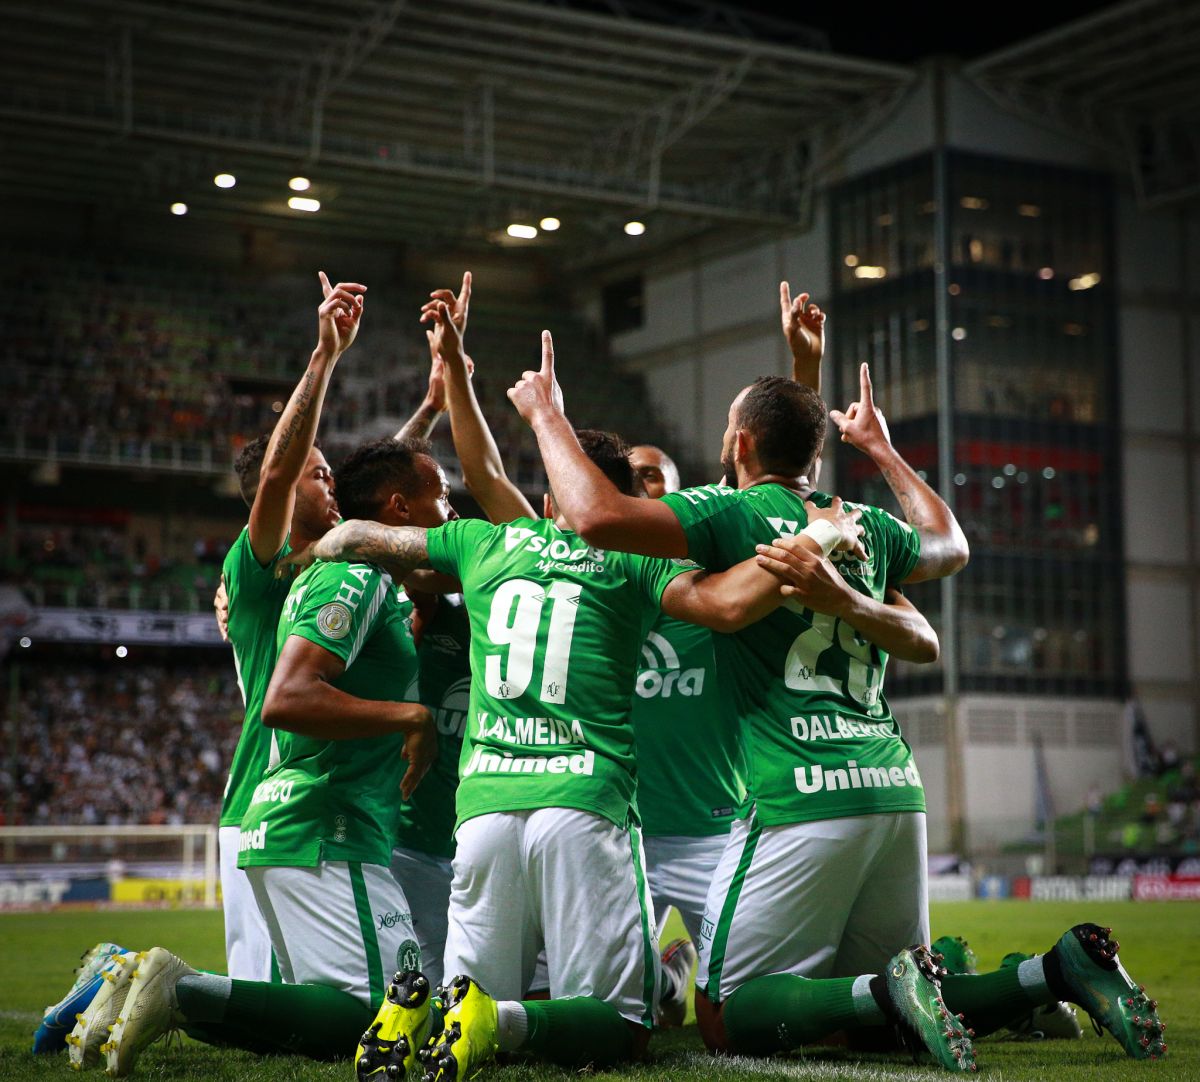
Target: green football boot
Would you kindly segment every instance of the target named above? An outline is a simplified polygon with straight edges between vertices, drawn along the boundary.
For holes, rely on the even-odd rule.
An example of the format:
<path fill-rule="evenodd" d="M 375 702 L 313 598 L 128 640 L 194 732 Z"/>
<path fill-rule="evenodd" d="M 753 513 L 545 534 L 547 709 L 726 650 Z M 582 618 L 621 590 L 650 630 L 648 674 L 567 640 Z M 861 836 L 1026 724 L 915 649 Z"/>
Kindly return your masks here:
<path fill-rule="evenodd" d="M 424 1082 L 466 1082 L 494 1058 L 498 1050 L 498 1014 L 496 1001 L 468 976 L 456 976 L 443 994 L 446 1011 L 443 1031 L 430 1039 L 419 1054 L 424 1068 Z"/>
<path fill-rule="evenodd" d="M 941 998 L 939 977 L 947 973 L 939 968 L 928 947 L 914 946 L 900 952 L 890 960 L 886 973 L 886 988 L 893 1010 L 893 1021 L 899 1029 L 901 1038 L 914 1054 L 914 1059 L 923 1050 L 929 1052 L 942 1067 L 954 1071 L 976 1071 L 977 1067 L 971 1041 L 972 1032 L 965 1027 L 962 1018 L 951 1013 Z"/>
<path fill-rule="evenodd" d="M 409 970 L 395 973 L 374 1021 L 362 1037 L 356 1052 L 356 1074 L 358 1082 L 364 1082 L 382 1074 L 390 1082 L 403 1078 L 416 1063 L 417 1053 L 427 1041 L 431 1025 L 429 981 L 419 971 Z"/>
<path fill-rule="evenodd" d="M 952 975 L 968 975 L 977 973 L 977 957 L 965 939 L 960 936 L 943 936 L 933 942 L 931 948 L 935 960 Z"/>
<path fill-rule="evenodd" d="M 1057 960 L 1064 981 L 1070 991 L 1070 1000 L 1087 1010 L 1098 1033 L 1102 1027 L 1113 1035 L 1131 1058 L 1156 1059 L 1165 1055 L 1167 1048 L 1163 1034 L 1166 1027 L 1159 1017 L 1155 1000 L 1147 998 L 1143 988 L 1133 982 L 1118 960 L 1118 942 L 1110 938 L 1112 929 L 1091 924 L 1079 924 L 1065 933 L 1050 952 Z"/>

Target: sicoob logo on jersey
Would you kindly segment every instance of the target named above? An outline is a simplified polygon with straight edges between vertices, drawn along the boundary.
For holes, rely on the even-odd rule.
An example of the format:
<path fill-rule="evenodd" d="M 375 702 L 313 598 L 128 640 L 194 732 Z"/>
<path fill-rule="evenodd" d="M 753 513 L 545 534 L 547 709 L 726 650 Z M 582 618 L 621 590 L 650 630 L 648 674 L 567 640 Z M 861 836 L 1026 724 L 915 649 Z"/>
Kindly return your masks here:
<path fill-rule="evenodd" d="M 344 604 L 335 601 L 327 604 L 320 609 L 317 615 L 316 621 L 318 629 L 324 636 L 332 640 L 339 640 L 343 638 L 349 633 L 351 626 L 351 614 L 349 610 Z"/>

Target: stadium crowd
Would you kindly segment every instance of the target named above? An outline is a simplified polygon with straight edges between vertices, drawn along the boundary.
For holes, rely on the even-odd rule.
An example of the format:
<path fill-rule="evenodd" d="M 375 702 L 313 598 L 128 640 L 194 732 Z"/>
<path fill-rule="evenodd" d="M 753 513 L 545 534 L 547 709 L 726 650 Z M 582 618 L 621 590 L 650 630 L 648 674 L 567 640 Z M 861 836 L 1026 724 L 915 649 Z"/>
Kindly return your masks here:
<path fill-rule="evenodd" d="M 21 750 L 15 774 L 7 767 L 0 776 L 0 806 L 15 810 L 15 821 L 21 825 L 64 824 L 181 824 L 214 820 L 219 809 L 228 765 L 241 728 L 241 702 L 232 668 L 223 662 L 191 663 L 184 665 L 24 666 L 15 733 L 9 736 Z"/>

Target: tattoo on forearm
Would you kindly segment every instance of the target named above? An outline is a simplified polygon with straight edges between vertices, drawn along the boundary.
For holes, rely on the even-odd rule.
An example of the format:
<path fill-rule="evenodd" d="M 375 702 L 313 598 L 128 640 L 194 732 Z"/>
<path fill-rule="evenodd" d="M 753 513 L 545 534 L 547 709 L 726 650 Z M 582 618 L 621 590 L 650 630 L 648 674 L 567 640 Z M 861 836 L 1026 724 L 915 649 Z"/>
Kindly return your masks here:
<path fill-rule="evenodd" d="M 399 582 L 417 568 L 427 566 L 426 530 L 404 526 L 388 527 L 375 523 L 360 523 L 349 531 L 344 543 L 342 558 L 374 564 L 386 571 Z"/>
<path fill-rule="evenodd" d="M 305 374 L 303 381 L 294 393 L 295 409 L 289 422 L 281 433 L 276 448 L 274 457 L 277 462 L 287 451 L 293 439 L 306 422 L 311 411 L 314 396 L 313 389 L 317 374 L 310 368 Z"/>
<path fill-rule="evenodd" d="M 430 435 L 442 413 L 427 403 L 423 403 L 418 409 L 402 427 L 397 435 L 396 439 L 406 439 L 410 438 L 427 439 Z"/>
<path fill-rule="evenodd" d="M 896 498 L 909 525 L 916 528 L 934 525 L 922 513 L 922 506 L 911 486 L 911 481 L 904 471 L 891 463 L 882 466 L 881 472 Z"/>

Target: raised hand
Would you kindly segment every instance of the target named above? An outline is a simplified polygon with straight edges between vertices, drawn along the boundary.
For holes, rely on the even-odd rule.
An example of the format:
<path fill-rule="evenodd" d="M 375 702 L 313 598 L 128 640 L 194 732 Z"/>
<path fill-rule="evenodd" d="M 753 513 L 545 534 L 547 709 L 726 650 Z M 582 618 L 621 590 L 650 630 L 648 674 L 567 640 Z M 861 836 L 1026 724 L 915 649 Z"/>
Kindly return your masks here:
<path fill-rule="evenodd" d="M 506 394 L 524 420 L 532 426 L 538 413 L 550 412 L 564 413 L 564 403 L 561 389 L 555 377 L 553 340 L 549 330 L 542 330 L 542 363 L 539 371 L 526 370 L 518 381 Z"/>
<path fill-rule="evenodd" d="M 807 366 L 816 365 L 818 369 L 824 353 L 825 341 L 824 330 L 826 315 L 816 304 L 810 303 L 810 294 L 802 291 L 793 302 L 791 295 L 789 283 L 783 280 L 780 284 L 780 301 L 782 329 L 796 364 Z"/>
<path fill-rule="evenodd" d="M 833 409 L 829 415 L 840 431 L 841 440 L 872 456 L 882 450 L 891 449 L 891 440 L 885 418 L 873 401 L 873 392 L 868 363 L 863 362 L 860 367 L 860 398 L 851 403 L 845 412 Z"/>
<path fill-rule="evenodd" d="M 434 318 L 438 304 L 445 304 L 449 309 L 451 318 L 460 338 L 464 337 L 468 318 L 472 284 L 472 275 L 470 271 L 465 271 L 459 293 L 455 295 L 451 289 L 440 289 L 431 292 L 430 299 L 422 307 L 420 322 L 425 323 Z"/>
<path fill-rule="evenodd" d="M 435 300 L 423 309 L 422 320 L 432 319 L 434 323 L 433 329 L 426 332 L 435 366 L 438 360 L 456 367 L 467 364 L 461 328 L 455 323 L 453 310 L 445 300 Z M 468 365 L 468 373 L 473 369 L 473 365 Z"/>
<path fill-rule="evenodd" d="M 331 285 L 324 271 L 318 271 L 324 298 L 318 311 L 319 323 L 319 346 L 335 356 L 340 355 L 352 344 L 357 334 L 363 309 L 364 300 L 363 295 L 368 287 L 359 283 L 338 282 L 336 286 Z"/>

